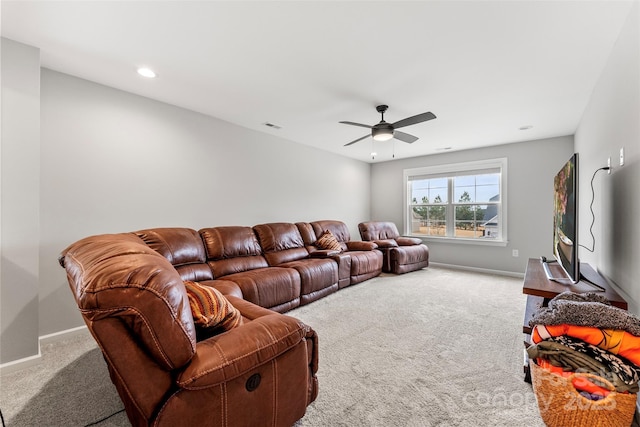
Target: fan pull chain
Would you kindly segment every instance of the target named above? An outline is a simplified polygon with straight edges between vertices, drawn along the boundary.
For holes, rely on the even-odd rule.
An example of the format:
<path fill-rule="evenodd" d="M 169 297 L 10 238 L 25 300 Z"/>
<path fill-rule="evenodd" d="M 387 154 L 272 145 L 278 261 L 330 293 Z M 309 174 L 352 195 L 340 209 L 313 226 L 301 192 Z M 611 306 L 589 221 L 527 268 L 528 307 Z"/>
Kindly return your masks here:
<path fill-rule="evenodd" d="M 392 145 L 392 158 L 395 158 L 395 140 L 394 138 Z"/>

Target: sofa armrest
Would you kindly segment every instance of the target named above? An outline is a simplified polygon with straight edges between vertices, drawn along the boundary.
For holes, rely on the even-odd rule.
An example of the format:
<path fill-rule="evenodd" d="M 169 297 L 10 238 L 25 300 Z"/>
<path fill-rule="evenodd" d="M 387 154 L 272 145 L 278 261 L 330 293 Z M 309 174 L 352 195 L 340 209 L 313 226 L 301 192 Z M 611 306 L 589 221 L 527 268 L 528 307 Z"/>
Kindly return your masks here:
<path fill-rule="evenodd" d="M 387 239 L 383 240 L 378 240 L 372 241 L 378 245 L 378 248 L 382 249 L 386 248 L 397 247 L 398 243 L 393 239 Z"/>
<path fill-rule="evenodd" d="M 226 296 L 226 297 L 232 305 L 236 308 L 241 312 L 242 316 L 245 320 L 254 320 L 260 317 L 267 316 L 274 314 L 274 311 L 268 309 L 260 306 L 249 301 L 230 295 Z"/>
<path fill-rule="evenodd" d="M 418 245 L 423 243 L 421 239 L 417 238 L 409 237 L 397 237 L 396 240 L 399 246 L 411 246 Z"/>
<path fill-rule="evenodd" d="M 378 246 L 376 243 L 367 241 L 348 241 L 347 243 L 346 241 L 347 249 L 350 251 L 368 251 L 376 249 Z"/>
<path fill-rule="evenodd" d="M 267 316 L 263 316 L 241 326 L 197 343 L 196 353 L 191 361 L 177 377 L 176 382 L 178 386 L 185 389 L 194 390 L 212 387 L 235 378 L 271 360 L 305 340 L 310 328 L 293 317 L 275 313 Z"/>
<path fill-rule="evenodd" d="M 331 257 L 340 253 L 340 251 L 334 250 L 330 250 L 321 249 L 314 251 L 309 254 L 311 258 L 326 258 Z"/>

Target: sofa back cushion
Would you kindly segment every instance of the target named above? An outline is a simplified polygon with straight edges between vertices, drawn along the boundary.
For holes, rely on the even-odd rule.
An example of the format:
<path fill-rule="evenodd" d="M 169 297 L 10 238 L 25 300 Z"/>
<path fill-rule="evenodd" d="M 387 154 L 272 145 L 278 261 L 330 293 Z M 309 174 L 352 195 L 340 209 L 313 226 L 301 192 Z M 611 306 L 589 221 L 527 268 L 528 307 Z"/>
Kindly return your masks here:
<path fill-rule="evenodd" d="M 311 224 L 306 222 L 299 222 L 295 224 L 300 234 L 303 239 L 305 246 L 313 246 L 317 238 Z"/>
<path fill-rule="evenodd" d="M 132 233 L 124 233 L 88 237 L 71 245 L 62 252 L 60 262 L 66 270 L 68 282 L 87 325 L 99 342 L 112 339 L 110 334 L 101 335 L 101 325 L 117 324 L 125 326 L 136 341 L 155 362 L 166 370 L 177 369 L 189 362 L 195 353 L 196 333 L 188 297 L 181 278 L 169 261 Z"/>
<path fill-rule="evenodd" d="M 397 239 L 400 235 L 394 222 L 380 221 L 372 221 L 370 222 L 364 222 L 359 224 L 358 227 L 361 238 L 366 241 L 371 241 L 393 239 Z"/>
<path fill-rule="evenodd" d="M 213 280 L 212 272 L 206 262 L 206 255 L 204 246 L 201 238 L 197 231 L 189 228 L 155 228 L 151 229 L 141 230 L 134 233 L 151 248 L 163 255 L 174 267 L 178 272 L 183 280 L 198 281 Z"/>
<path fill-rule="evenodd" d="M 346 242 L 351 241 L 350 234 L 348 228 L 344 222 L 335 220 L 323 220 L 311 222 L 311 225 L 317 238 L 318 238 L 327 230 L 331 231 L 331 232 L 335 237 L 342 247 L 343 251 L 347 250 Z"/>
<path fill-rule="evenodd" d="M 213 274 L 214 278 L 220 278 L 227 275 L 269 266 L 262 253 L 262 249 L 252 228 L 244 226 L 222 226 L 202 229 L 199 232 L 205 247 L 207 262 Z"/>
<path fill-rule="evenodd" d="M 275 266 L 284 263 L 294 261 L 308 257 L 309 253 L 306 249 L 301 235 L 295 224 L 291 223 L 269 223 L 257 225 L 253 227 L 257 235 L 263 250 L 266 259 L 270 266 Z"/>

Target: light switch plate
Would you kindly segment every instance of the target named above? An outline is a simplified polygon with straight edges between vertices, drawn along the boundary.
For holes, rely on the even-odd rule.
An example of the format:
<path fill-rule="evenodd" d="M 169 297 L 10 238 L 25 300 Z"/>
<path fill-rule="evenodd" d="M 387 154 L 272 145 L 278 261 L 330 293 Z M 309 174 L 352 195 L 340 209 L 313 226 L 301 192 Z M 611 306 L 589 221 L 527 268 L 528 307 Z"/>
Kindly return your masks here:
<path fill-rule="evenodd" d="M 619 165 L 622 166 L 624 165 L 624 147 L 620 148 Z"/>

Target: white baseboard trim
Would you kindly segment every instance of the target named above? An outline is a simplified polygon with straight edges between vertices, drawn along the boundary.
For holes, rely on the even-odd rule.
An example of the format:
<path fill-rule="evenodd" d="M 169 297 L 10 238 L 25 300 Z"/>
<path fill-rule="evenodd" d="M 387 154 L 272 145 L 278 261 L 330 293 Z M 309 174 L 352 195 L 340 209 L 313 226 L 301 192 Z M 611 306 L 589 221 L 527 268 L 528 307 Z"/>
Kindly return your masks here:
<path fill-rule="evenodd" d="M 24 358 L 2 364 L 0 364 L 0 375 L 2 375 L 10 373 L 30 367 L 36 365 L 40 363 L 41 355 L 40 348 L 38 348 L 38 354 Z"/>
<path fill-rule="evenodd" d="M 84 334 L 89 334 L 88 328 L 85 326 L 78 327 L 38 337 L 38 352 L 36 355 L 30 356 L 2 364 L 0 364 L 0 375 L 6 374 L 21 370 L 36 365 L 40 362 L 42 357 L 41 348 L 42 344 L 48 344 L 63 339 Z"/>
<path fill-rule="evenodd" d="M 46 335 L 39 337 L 39 341 L 41 345 L 57 341 L 61 339 L 68 338 L 79 335 L 89 334 L 88 327 L 85 325 L 65 330 Z"/>
<path fill-rule="evenodd" d="M 524 278 L 524 273 L 513 272 L 500 270 L 488 269 L 450 264 L 441 263 L 433 262 L 428 263 L 430 266 L 446 268 L 473 272 L 513 277 L 520 278 Z"/>

